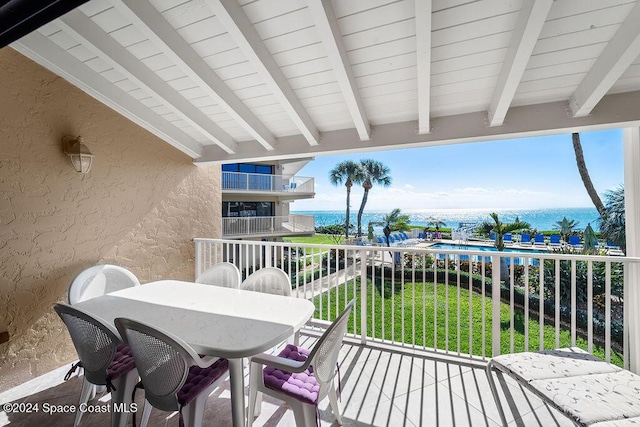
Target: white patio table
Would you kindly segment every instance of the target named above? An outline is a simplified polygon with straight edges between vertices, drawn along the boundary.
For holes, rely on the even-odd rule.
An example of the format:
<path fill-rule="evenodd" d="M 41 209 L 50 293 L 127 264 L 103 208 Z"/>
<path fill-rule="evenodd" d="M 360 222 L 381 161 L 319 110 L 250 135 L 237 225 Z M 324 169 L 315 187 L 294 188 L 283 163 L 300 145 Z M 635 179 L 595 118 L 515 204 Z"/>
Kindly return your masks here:
<path fill-rule="evenodd" d="M 233 427 L 245 426 L 244 376 L 242 358 L 252 356 L 268 350 L 289 337 L 309 320 L 314 311 L 314 305 L 308 300 L 173 280 L 162 280 L 122 290 L 78 303 L 78 307 L 112 324 L 115 318 L 124 317 L 146 323 L 175 335 L 187 342 L 200 354 L 227 358 L 229 363 Z"/>

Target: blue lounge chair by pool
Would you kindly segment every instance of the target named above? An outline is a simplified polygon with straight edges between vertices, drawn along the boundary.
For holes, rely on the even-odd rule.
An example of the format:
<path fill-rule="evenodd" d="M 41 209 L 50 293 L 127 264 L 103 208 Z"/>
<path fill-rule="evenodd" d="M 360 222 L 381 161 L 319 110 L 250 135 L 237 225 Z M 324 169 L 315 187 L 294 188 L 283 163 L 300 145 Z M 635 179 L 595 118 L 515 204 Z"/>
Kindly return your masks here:
<path fill-rule="evenodd" d="M 581 241 L 580 236 L 575 235 L 571 235 L 570 237 L 569 235 L 569 245 L 573 247 L 581 247 L 583 246 Z"/>
<path fill-rule="evenodd" d="M 510 233 L 508 233 L 503 236 L 503 242 L 506 244 L 512 244 L 513 242 L 512 238 L 512 234 Z"/>
<path fill-rule="evenodd" d="M 421 239 L 426 239 L 427 237 L 425 233 L 421 232 L 419 233 L 418 234 L 418 238 Z"/>
<path fill-rule="evenodd" d="M 409 238 L 409 237 L 406 232 L 402 232 L 400 233 L 403 239 L 404 240 L 408 240 Z"/>
<path fill-rule="evenodd" d="M 621 250 L 619 245 L 615 245 L 611 240 L 607 239 L 607 244 L 606 242 L 607 249 Z"/>
<path fill-rule="evenodd" d="M 545 243 L 543 234 L 536 234 L 534 238 L 534 245 L 544 245 Z"/>
<path fill-rule="evenodd" d="M 529 233 L 524 233 L 521 235 L 521 239 L 520 243 L 523 245 L 532 245 L 531 236 Z"/>
<path fill-rule="evenodd" d="M 552 234 L 551 236 L 550 234 L 550 243 L 548 243 L 552 246 L 560 246 L 561 244 L 560 235 L 556 234 Z"/>
<path fill-rule="evenodd" d="M 379 236 L 377 236 L 376 239 L 377 243 L 380 244 L 384 244 L 384 240 L 383 237 Z"/>
<path fill-rule="evenodd" d="M 490 232 L 490 240 L 495 241 L 496 237 L 496 236 L 495 232 Z"/>

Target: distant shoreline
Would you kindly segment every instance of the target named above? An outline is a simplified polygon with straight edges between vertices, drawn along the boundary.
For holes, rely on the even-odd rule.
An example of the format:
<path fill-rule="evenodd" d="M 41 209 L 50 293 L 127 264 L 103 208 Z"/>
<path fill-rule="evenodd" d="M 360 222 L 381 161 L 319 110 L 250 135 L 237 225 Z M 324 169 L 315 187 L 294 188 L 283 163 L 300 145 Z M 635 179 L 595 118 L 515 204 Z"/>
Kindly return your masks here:
<path fill-rule="evenodd" d="M 597 232 L 599 228 L 598 220 L 599 216 L 595 208 L 585 207 L 581 208 L 551 208 L 529 209 L 444 209 L 414 210 L 403 212 L 410 216 L 410 225 L 421 226 L 426 226 L 432 217 L 444 222 L 446 227 L 457 229 L 460 223 L 481 223 L 490 219 L 488 213 L 497 212 L 503 222 L 513 222 L 516 218 L 531 224 L 531 228 L 541 231 L 555 230 L 555 223 L 562 220 L 565 216 L 568 220 L 575 220 L 579 223 L 575 230 L 583 230 L 589 223 Z M 329 225 L 344 222 L 345 210 L 326 210 L 304 211 L 291 211 L 292 214 L 314 215 L 316 226 Z M 377 211 L 364 211 L 362 225 L 365 229 L 369 222 L 380 222 L 387 212 Z M 355 225 L 357 220 L 357 206 L 351 210 L 350 222 Z"/>

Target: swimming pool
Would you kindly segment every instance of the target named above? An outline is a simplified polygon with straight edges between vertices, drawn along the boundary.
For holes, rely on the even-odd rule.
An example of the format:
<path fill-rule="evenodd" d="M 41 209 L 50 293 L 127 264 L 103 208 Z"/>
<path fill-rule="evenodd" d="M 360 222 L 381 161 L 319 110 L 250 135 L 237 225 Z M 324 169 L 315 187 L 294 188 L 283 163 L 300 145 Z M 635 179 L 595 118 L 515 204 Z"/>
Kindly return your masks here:
<path fill-rule="evenodd" d="M 476 245 L 466 244 L 435 243 L 428 248 L 431 249 L 454 250 L 480 251 L 497 252 L 497 248 L 493 246 Z M 526 248 L 515 248 L 505 247 L 503 252 L 515 252 L 538 253 L 547 253 L 547 250 L 534 249 Z"/>
<path fill-rule="evenodd" d="M 497 248 L 493 246 L 474 245 L 464 244 L 437 243 L 430 246 L 429 249 L 438 250 L 459 250 L 470 251 L 493 252 L 498 252 Z M 505 257 L 507 265 L 510 265 L 512 258 L 515 265 L 524 265 L 526 264 L 535 266 L 539 265 L 539 260 L 534 258 L 514 257 L 515 258 Z M 547 250 L 523 248 L 504 248 L 503 253 L 521 252 L 534 254 L 537 253 L 547 253 Z M 471 262 L 482 262 L 484 257 L 484 262 L 491 262 L 491 256 L 471 255 Z M 438 259 L 443 259 L 447 258 L 451 259 L 455 259 L 457 255 L 451 254 L 437 254 Z M 469 261 L 469 255 L 460 254 L 458 258 L 462 261 Z"/>

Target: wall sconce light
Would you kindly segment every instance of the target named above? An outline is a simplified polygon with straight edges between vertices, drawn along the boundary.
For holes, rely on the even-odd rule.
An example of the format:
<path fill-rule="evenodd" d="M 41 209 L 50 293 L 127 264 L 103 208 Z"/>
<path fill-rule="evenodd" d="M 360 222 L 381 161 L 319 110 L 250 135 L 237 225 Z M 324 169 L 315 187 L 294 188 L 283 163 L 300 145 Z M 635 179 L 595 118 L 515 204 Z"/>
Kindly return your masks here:
<path fill-rule="evenodd" d="M 83 139 L 80 135 L 76 138 L 70 136 L 64 136 L 62 139 L 64 153 L 69 156 L 72 163 L 77 172 L 89 173 L 94 155 L 90 151 L 83 143 Z"/>

